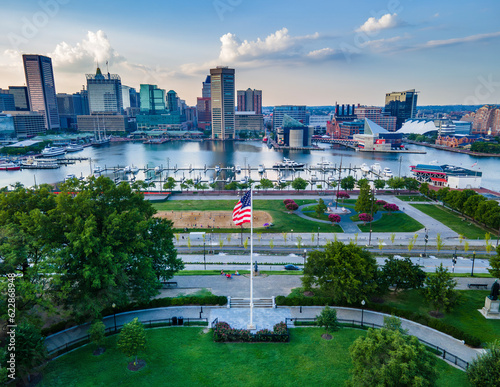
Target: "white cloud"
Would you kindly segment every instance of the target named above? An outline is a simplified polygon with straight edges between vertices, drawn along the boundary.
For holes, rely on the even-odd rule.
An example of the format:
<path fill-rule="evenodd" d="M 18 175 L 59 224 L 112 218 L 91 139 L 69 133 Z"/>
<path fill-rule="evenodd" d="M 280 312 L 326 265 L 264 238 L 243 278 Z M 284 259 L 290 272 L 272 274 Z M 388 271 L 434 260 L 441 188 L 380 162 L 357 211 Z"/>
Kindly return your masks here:
<path fill-rule="evenodd" d="M 367 41 L 361 44 L 362 47 L 368 47 L 376 51 L 381 52 L 387 51 L 391 50 L 395 48 L 394 44 L 399 41 L 408 39 L 411 37 L 406 34 L 402 36 L 397 36 L 393 37 Z"/>
<path fill-rule="evenodd" d="M 356 30 L 357 32 L 374 33 L 384 29 L 394 28 L 400 25 L 401 23 L 397 14 L 396 13 L 392 14 L 389 13 L 382 16 L 377 20 L 375 17 L 371 17 L 361 26 Z"/>
<path fill-rule="evenodd" d="M 234 33 L 228 33 L 220 37 L 221 45 L 219 56 L 216 60 L 211 61 L 201 64 L 195 64 L 191 63 L 181 66 L 182 71 L 189 74 L 201 72 L 205 72 L 210 68 L 217 65 L 228 65 L 241 67 L 251 67 L 271 64 L 284 59 L 291 61 L 298 60 L 308 55 L 303 53 L 303 45 L 310 41 L 319 39 L 320 35 L 317 32 L 311 35 L 297 36 L 291 36 L 287 28 L 283 28 L 262 39 L 258 38 L 252 41 L 246 40 L 241 41 Z"/>
<path fill-rule="evenodd" d="M 324 48 L 320 49 L 311 51 L 307 54 L 307 56 L 313 59 L 325 59 L 333 57 L 339 54 L 338 51 L 331 48 Z"/>
<path fill-rule="evenodd" d="M 466 43 L 481 41 L 498 37 L 500 37 L 500 31 L 497 32 L 482 34 L 471 35 L 466 37 L 441 40 L 432 40 L 420 45 L 413 48 L 415 49 L 438 48 L 448 46 L 457 45 L 461 44 Z"/>

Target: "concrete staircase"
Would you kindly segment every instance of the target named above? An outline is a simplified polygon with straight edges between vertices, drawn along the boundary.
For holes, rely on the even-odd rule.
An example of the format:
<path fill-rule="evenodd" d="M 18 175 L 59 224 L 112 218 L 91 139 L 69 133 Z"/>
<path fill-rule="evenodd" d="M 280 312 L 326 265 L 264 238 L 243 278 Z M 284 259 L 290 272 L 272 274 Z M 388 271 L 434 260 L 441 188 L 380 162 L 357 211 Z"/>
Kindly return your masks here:
<path fill-rule="evenodd" d="M 250 308 L 250 298 L 235 298 L 229 297 L 228 308 Z M 270 298 L 254 298 L 253 300 L 254 308 L 275 308 L 275 302 L 274 297 Z"/>

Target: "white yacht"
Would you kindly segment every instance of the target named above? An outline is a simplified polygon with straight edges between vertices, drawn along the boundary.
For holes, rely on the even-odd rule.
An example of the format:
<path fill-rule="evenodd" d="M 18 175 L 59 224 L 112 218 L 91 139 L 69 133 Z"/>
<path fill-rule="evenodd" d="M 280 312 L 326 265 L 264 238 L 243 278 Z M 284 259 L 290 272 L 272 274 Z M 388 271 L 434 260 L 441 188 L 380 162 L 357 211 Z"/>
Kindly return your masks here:
<path fill-rule="evenodd" d="M 375 173 L 380 174 L 381 170 L 381 168 L 380 163 L 374 163 L 374 164 L 370 166 L 371 170 Z"/>
<path fill-rule="evenodd" d="M 75 178 L 76 178 L 76 175 L 74 174 L 69 173 L 71 174 L 67 174 L 65 178 L 65 181 Z"/>
<path fill-rule="evenodd" d="M 385 167 L 383 171 L 383 175 L 388 178 L 393 177 L 393 174 L 390 168 L 386 167 Z"/>
<path fill-rule="evenodd" d="M 265 168 L 264 165 L 259 165 L 258 169 L 258 173 L 263 173 L 265 172 Z"/>
<path fill-rule="evenodd" d="M 240 165 L 236 165 L 235 168 L 235 173 L 239 174 L 240 172 L 241 174 L 241 169 Z"/>
<path fill-rule="evenodd" d="M 363 173 L 367 173 L 371 170 L 370 169 L 366 163 L 363 163 L 360 168 Z"/>
<path fill-rule="evenodd" d="M 74 152 L 84 150 L 83 145 L 74 143 L 71 143 L 65 148 L 66 152 Z"/>
<path fill-rule="evenodd" d="M 101 174 L 103 172 L 101 167 L 99 166 L 95 166 L 93 170 L 93 173 L 96 174 Z"/>
<path fill-rule="evenodd" d="M 43 149 L 41 153 L 43 157 L 52 157 L 57 156 L 64 155 L 66 152 L 65 148 L 61 147 L 47 147 Z"/>

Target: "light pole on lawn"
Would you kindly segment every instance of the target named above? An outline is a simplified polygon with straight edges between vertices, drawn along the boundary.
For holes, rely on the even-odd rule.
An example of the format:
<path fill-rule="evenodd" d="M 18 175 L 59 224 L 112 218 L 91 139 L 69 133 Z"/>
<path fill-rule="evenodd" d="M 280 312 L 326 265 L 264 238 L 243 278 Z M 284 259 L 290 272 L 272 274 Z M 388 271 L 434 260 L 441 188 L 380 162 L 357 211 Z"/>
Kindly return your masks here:
<path fill-rule="evenodd" d="M 305 248 L 304 250 L 303 256 L 304 260 L 304 267 L 306 262 L 307 251 Z"/>
<path fill-rule="evenodd" d="M 205 272 L 206 270 L 206 255 L 205 244 L 205 240 L 204 238 L 203 245 L 204 249 L 203 251 L 204 267 Z"/>
<path fill-rule="evenodd" d="M 361 323 L 361 327 L 363 327 L 364 321 L 364 309 L 365 303 L 366 303 L 364 299 L 361 301 L 362 309 Z"/>
<path fill-rule="evenodd" d="M 317 248 L 319 248 L 319 235 L 320 227 L 318 227 L 317 238 Z"/>
<path fill-rule="evenodd" d="M 116 334 L 117 330 L 116 317 L 116 312 L 115 307 L 116 309 L 116 305 L 114 302 L 112 305 L 114 316 L 114 330 Z"/>
<path fill-rule="evenodd" d="M 475 276 L 474 275 L 474 265 L 476 256 L 476 252 L 474 250 L 473 253 L 472 264 L 471 277 Z"/>

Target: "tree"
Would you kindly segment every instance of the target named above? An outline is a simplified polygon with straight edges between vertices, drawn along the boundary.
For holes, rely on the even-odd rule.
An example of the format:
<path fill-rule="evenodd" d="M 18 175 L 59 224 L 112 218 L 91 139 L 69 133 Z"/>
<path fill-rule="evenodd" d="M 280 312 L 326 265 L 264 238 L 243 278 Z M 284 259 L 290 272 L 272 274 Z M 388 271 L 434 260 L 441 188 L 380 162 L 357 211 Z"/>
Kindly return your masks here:
<path fill-rule="evenodd" d="M 421 194 L 425 196 L 429 196 L 429 183 L 427 182 L 423 182 L 425 183 L 420 184 L 419 191 Z"/>
<path fill-rule="evenodd" d="M 351 379 L 347 382 L 347 386 L 369 386 L 373 385 L 382 386 L 410 386 L 414 387 L 429 386 L 434 386 L 437 378 L 437 373 L 435 369 L 436 359 L 416 337 L 405 335 L 397 326 L 390 326 L 379 329 L 369 329 L 366 337 L 361 336 L 352 344 L 349 350 L 353 364 Z"/>
<path fill-rule="evenodd" d="M 224 190 L 233 190 L 233 191 L 238 189 L 238 183 L 234 181 L 232 181 L 232 182 L 224 186 Z"/>
<path fill-rule="evenodd" d="M 480 195 L 472 195 L 464 202 L 463 207 L 463 212 L 467 215 L 475 219 L 476 211 L 477 208 L 479 207 L 480 203 L 487 200 L 484 196 Z"/>
<path fill-rule="evenodd" d="M 344 201 L 344 199 L 349 199 L 350 197 L 350 196 L 347 192 L 343 192 L 341 191 L 337 193 L 336 198 L 337 196 L 337 202 L 338 200 L 338 199 L 342 199 L 342 204 Z"/>
<path fill-rule="evenodd" d="M 376 261 L 369 252 L 353 244 L 345 244 L 337 241 L 335 242 L 328 242 L 325 247 L 324 251 L 313 251 L 308 255 L 308 259 L 304 267 L 304 274 L 302 281 L 305 288 L 309 290 L 315 285 L 326 292 L 330 294 L 335 302 L 340 302 L 355 303 L 367 298 L 376 289 L 375 279 L 377 275 L 377 266 Z"/>
<path fill-rule="evenodd" d="M 260 189 L 265 189 L 265 190 L 273 188 L 273 186 L 274 186 L 272 181 L 268 179 L 264 178 L 263 177 L 260 181 L 260 182 L 259 186 L 256 186 Z"/>
<path fill-rule="evenodd" d="M 426 275 L 419 265 L 412 262 L 410 258 L 407 257 L 403 259 L 397 259 L 391 256 L 385 260 L 385 263 L 381 270 L 382 272 L 382 276 L 387 285 L 395 287 L 394 291 L 396 292 L 400 289 L 405 289 L 422 288 Z"/>
<path fill-rule="evenodd" d="M 124 353 L 127 356 L 134 356 L 134 366 L 137 362 L 138 353 L 146 348 L 146 337 L 144 328 L 143 324 L 139 322 L 137 317 L 130 322 L 124 325 L 119 335 L 119 339 L 117 345 L 120 351 Z"/>
<path fill-rule="evenodd" d="M 382 179 L 378 179 L 374 181 L 374 187 L 377 189 L 382 189 L 384 188 L 386 184 L 385 180 Z"/>
<path fill-rule="evenodd" d="M 355 205 L 355 211 L 359 213 L 372 213 L 372 211 L 375 213 L 377 209 L 374 205 L 374 196 L 368 184 L 361 186 L 359 195 Z"/>
<path fill-rule="evenodd" d="M 359 188 L 365 187 L 369 187 L 369 182 L 367 178 L 363 178 L 359 180 L 358 180 L 357 184 Z"/>
<path fill-rule="evenodd" d="M 163 186 L 163 188 L 169 190 L 173 190 L 175 187 L 177 183 L 175 179 L 172 177 L 168 177 Z"/>
<path fill-rule="evenodd" d="M 330 214 L 328 215 L 328 219 L 331 223 L 332 221 L 332 226 L 334 223 L 338 223 L 342 220 L 341 219 L 340 215 L 336 214 Z"/>
<path fill-rule="evenodd" d="M 383 206 L 383 208 L 390 213 L 389 214 L 389 216 L 392 212 L 399 211 L 399 207 L 395 204 L 388 203 Z"/>
<path fill-rule="evenodd" d="M 340 184 L 341 188 L 347 190 L 347 191 L 352 190 L 354 189 L 356 181 L 355 181 L 354 177 L 349 175 L 349 176 L 346 177 L 342 179 Z"/>
<path fill-rule="evenodd" d="M 475 359 L 472 361 L 467 370 L 467 376 L 469 381 L 473 387 L 494 386 L 498 386 L 500 379 L 500 340 L 497 340 L 487 345 L 487 349 L 485 353 L 481 354 Z"/>
<path fill-rule="evenodd" d="M 290 202 L 292 203 L 287 203 L 285 207 L 290 211 L 294 211 L 298 209 L 298 205 L 294 202 Z"/>
<path fill-rule="evenodd" d="M 315 211 L 318 216 L 318 217 L 322 215 L 327 209 L 327 207 L 323 200 L 323 199 L 320 198 L 317 205 L 314 208 Z"/>
<path fill-rule="evenodd" d="M 395 191 L 398 189 L 404 188 L 404 179 L 400 177 L 391 177 L 386 183 L 388 187 L 389 187 Z"/>
<path fill-rule="evenodd" d="M 299 177 L 298 177 L 292 181 L 291 185 L 293 189 L 297 190 L 297 191 L 306 189 L 308 182 L 305 180 Z"/>
<path fill-rule="evenodd" d="M 362 213 L 358 215 L 359 220 L 363 221 L 364 223 L 365 226 L 367 222 L 371 222 L 373 219 L 373 218 L 370 214 L 364 213 Z"/>
<path fill-rule="evenodd" d="M 488 270 L 492 276 L 496 278 L 500 278 L 500 246 L 497 246 L 496 250 L 496 254 L 495 256 L 491 256 L 489 259 L 490 268 L 488 268 Z"/>
<path fill-rule="evenodd" d="M 404 179 L 404 186 L 410 193 L 413 191 L 417 191 L 419 187 L 420 183 L 414 178 L 407 177 L 405 178 Z"/>
<path fill-rule="evenodd" d="M 316 316 L 316 321 L 318 326 L 324 327 L 327 332 L 335 331 L 341 328 L 337 318 L 337 313 L 335 309 L 328 307 L 330 306 L 325 306 L 325 307 L 320 314 Z"/>
<path fill-rule="evenodd" d="M 67 307 L 71 306 L 77 315 L 97 317 L 106 306 L 114 303 L 122 305 L 132 301 L 145 302 L 158 293 L 159 277 L 166 273 L 175 272 L 181 266 L 177 260 L 172 241 L 171 222 L 153 218 L 155 211 L 150 202 L 146 200 L 141 192 L 133 192 L 128 184 L 122 183 L 117 187 L 110 178 L 98 177 L 83 183 L 78 194 L 74 195 L 68 192 L 62 192 L 57 197 L 57 206 L 52 215 L 59 220 L 60 228 L 59 233 L 62 237 L 61 248 L 56 251 L 56 259 L 55 270 L 61 274 L 52 280 L 53 297 Z"/>
<path fill-rule="evenodd" d="M 88 332 L 91 341 L 95 346 L 96 350 L 98 350 L 104 346 L 105 340 L 105 326 L 102 320 L 95 320 L 91 325 Z"/>
<path fill-rule="evenodd" d="M 456 287 L 457 283 L 452 277 L 447 268 L 446 269 L 441 262 L 440 267 L 437 267 L 434 275 L 429 275 L 424 282 L 425 288 L 422 290 L 425 297 L 436 309 L 437 314 L 443 308 L 446 312 L 450 311 L 458 301 L 458 295 L 454 289 Z"/>
<path fill-rule="evenodd" d="M 45 359 L 47 355 L 44 339 L 39 329 L 31 324 L 23 322 L 15 328 L 15 355 L 16 363 L 15 367 L 18 374 L 22 377 L 27 376 L 30 381 L 30 371 L 41 364 Z"/>

